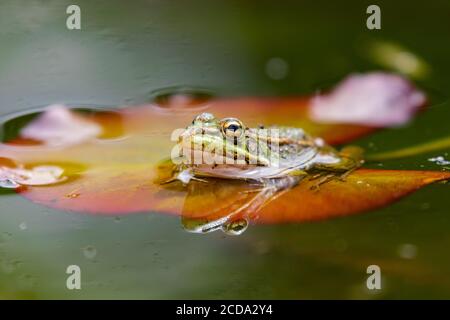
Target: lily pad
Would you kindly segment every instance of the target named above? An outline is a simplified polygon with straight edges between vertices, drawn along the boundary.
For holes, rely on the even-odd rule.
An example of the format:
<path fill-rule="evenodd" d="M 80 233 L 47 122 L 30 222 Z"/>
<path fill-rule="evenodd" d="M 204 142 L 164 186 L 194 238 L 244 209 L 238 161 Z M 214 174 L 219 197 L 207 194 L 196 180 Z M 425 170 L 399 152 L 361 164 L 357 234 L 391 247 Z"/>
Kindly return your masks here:
<path fill-rule="evenodd" d="M 0 145 L 0 157 L 6 169 L 11 162 L 31 171 L 42 165 L 55 165 L 64 170 L 64 179 L 53 184 L 35 186 L 24 185 L 17 189 L 20 194 L 34 202 L 54 208 L 94 214 L 115 215 L 149 211 L 179 215 L 187 219 L 209 222 L 224 219 L 235 219 L 244 218 L 257 223 L 277 223 L 309 221 L 357 213 L 386 205 L 430 183 L 450 178 L 450 173 L 426 171 L 375 170 L 361 169 L 355 171 L 343 181 L 335 179 L 324 184 L 317 190 L 314 180 L 306 179 L 294 188 L 280 193 L 256 207 L 249 206 L 261 192 L 261 186 L 243 181 L 212 179 L 206 183 L 193 181 L 187 187 L 178 182 L 164 186 L 160 182 L 161 173 L 170 174 L 170 167 L 161 168 L 160 161 L 169 156 L 174 145 L 171 137 L 173 130 L 184 128 L 200 112 L 209 111 L 218 117 L 237 116 L 248 126 L 267 125 L 285 125 L 305 128 L 307 132 L 321 137 L 331 144 L 347 142 L 379 128 L 381 124 L 377 121 L 377 127 L 358 124 L 338 123 L 317 123 L 310 119 L 313 97 L 292 98 L 244 98 L 212 99 L 182 103 L 177 107 L 170 104 L 152 104 L 129 107 L 110 112 L 104 112 L 93 116 L 69 110 L 51 108 L 35 119 L 21 131 L 26 134 Z M 65 125 L 55 124 L 55 111 L 64 118 Z M 418 109 L 407 106 L 408 117 Z M 32 138 L 36 143 L 28 145 L 21 142 Z M 366 91 L 365 96 L 380 94 Z M 379 112 L 379 108 L 372 107 L 372 112 Z M 44 135 L 36 127 L 46 131 Z M 386 126 L 393 125 L 387 120 Z M 70 134 L 70 139 L 63 138 Z"/>

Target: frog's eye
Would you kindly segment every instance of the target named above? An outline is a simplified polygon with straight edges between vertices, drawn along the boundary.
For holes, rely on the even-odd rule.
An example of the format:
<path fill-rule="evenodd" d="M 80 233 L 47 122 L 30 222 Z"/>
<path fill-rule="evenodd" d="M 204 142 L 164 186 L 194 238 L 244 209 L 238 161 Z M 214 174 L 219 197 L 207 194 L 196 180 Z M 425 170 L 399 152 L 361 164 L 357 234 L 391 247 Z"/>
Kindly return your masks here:
<path fill-rule="evenodd" d="M 193 119 L 192 124 L 198 124 L 210 122 L 214 120 L 215 118 L 213 114 L 204 112 L 198 115 Z"/>
<path fill-rule="evenodd" d="M 244 131 L 243 125 L 242 122 L 237 119 L 233 118 L 226 118 L 228 119 L 223 119 L 221 122 L 221 126 L 223 134 L 227 137 L 230 138 L 239 138 L 243 135 Z"/>

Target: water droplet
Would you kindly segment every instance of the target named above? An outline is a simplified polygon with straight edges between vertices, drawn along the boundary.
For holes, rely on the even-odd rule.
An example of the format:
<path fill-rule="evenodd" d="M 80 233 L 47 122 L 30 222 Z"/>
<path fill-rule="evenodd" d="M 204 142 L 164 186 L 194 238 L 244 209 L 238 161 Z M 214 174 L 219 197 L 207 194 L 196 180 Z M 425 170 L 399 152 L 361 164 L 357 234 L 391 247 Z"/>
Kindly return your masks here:
<path fill-rule="evenodd" d="M 222 227 L 222 231 L 227 234 L 230 235 L 239 235 L 243 233 L 248 227 L 249 223 L 246 219 L 240 219 L 224 224 Z"/>
<path fill-rule="evenodd" d="M 90 245 L 88 245 L 82 249 L 84 257 L 90 260 L 94 259 L 97 255 L 97 251 L 96 248 Z"/>
<path fill-rule="evenodd" d="M 417 251 L 418 251 L 416 246 L 412 244 L 403 244 L 398 247 L 398 254 L 401 258 L 406 259 L 414 259 L 417 255 Z"/>
<path fill-rule="evenodd" d="M 428 161 L 436 163 L 438 165 L 449 165 L 450 163 L 450 161 L 446 160 L 443 156 L 439 156 L 437 157 L 429 158 Z"/>
<path fill-rule="evenodd" d="M 22 230 L 23 231 L 27 229 L 27 225 L 26 222 L 22 222 L 19 226 L 20 230 Z"/>
<path fill-rule="evenodd" d="M 278 80 L 284 79 L 288 74 L 289 72 L 289 65 L 284 59 L 277 57 L 275 57 L 270 59 L 266 62 L 265 69 L 266 73 L 271 79 Z"/>
<path fill-rule="evenodd" d="M 207 107 L 209 102 L 213 97 L 212 93 L 204 89 L 193 88 L 187 87 L 174 87 L 162 89 L 152 92 L 152 97 L 151 101 L 154 106 L 164 109 L 176 110 L 183 109 L 190 109 L 188 110 L 197 109 L 202 109 Z"/>

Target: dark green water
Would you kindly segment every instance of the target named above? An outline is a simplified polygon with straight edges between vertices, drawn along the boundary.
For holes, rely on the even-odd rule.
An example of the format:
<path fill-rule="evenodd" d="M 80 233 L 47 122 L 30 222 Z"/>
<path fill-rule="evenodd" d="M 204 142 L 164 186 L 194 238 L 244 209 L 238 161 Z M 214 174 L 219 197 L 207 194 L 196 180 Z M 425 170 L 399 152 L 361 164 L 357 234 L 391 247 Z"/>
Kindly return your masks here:
<path fill-rule="evenodd" d="M 0 115 L 58 102 L 76 105 L 106 105 L 117 106 L 145 101 L 151 92 L 166 87 L 184 85 L 206 87 L 221 95 L 283 95 L 309 93 L 336 82 L 347 74 L 357 71 L 383 70 L 398 71 L 388 62 L 373 56 L 371 48 L 395 44 L 420 58 L 419 68 L 403 68 L 420 86 L 430 92 L 434 100 L 431 108 L 405 128 L 386 130 L 361 140 L 359 144 L 371 151 L 391 150 L 449 135 L 450 95 L 450 1 L 379 1 L 382 11 L 382 29 L 371 31 L 366 28 L 366 3 L 362 1 L 238 1 L 77 1 L 82 11 L 82 30 L 68 31 L 65 26 L 67 1 L 4 1 L 0 3 Z M 189 234 L 182 230 L 179 219 L 150 213 L 115 219 L 55 211 L 31 203 L 3 190 L 0 199 L 0 298 L 364 298 L 450 298 L 450 231 L 449 186 L 436 183 L 386 208 L 357 216 L 300 225 L 252 226 L 240 237 L 229 237 L 217 232 L 206 235 Z M 450 150 L 384 163 L 382 168 L 442 170 L 442 167 L 426 160 L 431 156 L 444 155 Z M 383 278 L 383 289 L 375 293 L 365 290 L 366 268 L 371 264 L 380 265 Z M 66 290 L 66 269 L 72 263 L 82 268 L 82 290 Z M 267 61 L 275 57 L 282 59 L 281 74 L 267 72 Z"/>

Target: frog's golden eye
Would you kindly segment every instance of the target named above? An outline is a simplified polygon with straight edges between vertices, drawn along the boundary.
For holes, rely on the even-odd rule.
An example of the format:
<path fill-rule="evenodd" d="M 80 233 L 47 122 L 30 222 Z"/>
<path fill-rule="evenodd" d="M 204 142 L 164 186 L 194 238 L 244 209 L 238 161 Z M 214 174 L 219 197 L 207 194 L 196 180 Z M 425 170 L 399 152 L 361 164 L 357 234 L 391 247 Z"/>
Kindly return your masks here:
<path fill-rule="evenodd" d="M 233 118 L 226 118 L 221 121 L 221 124 L 222 132 L 226 137 L 231 138 L 241 138 L 244 132 L 244 128 L 242 122 L 237 119 Z"/>

